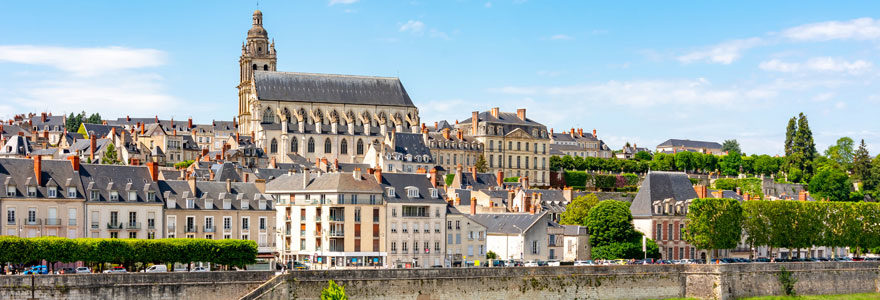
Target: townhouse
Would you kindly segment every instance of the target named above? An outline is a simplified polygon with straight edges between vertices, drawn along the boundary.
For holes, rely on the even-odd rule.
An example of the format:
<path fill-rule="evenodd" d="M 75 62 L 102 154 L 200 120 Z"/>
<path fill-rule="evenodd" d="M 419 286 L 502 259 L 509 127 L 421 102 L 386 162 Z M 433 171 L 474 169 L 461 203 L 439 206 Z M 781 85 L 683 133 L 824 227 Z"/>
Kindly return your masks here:
<path fill-rule="evenodd" d="M 389 173 L 385 174 L 379 169 L 374 171 L 374 175 L 382 187 L 386 201 L 386 216 L 388 224 L 387 231 L 388 263 L 391 267 L 400 268 L 441 266 L 446 264 L 445 240 L 446 236 L 446 209 L 447 203 L 441 198 L 441 190 L 436 187 L 436 177 L 430 177 L 425 174 Z"/>
<path fill-rule="evenodd" d="M 54 236 L 76 238 L 84 237 L 85 209 L 82 186 L 78 175 L 79 167 L 79 157 L 74 156 L 69 160 L 43 160 L 39 155 L 31 159 L 6 158 L 0 159 L 0 182 L 4 187 L 4 191 L 0 197 L 0 209 L 5 215 L 0 235 L 27 237 Z"/>
<path fill-rule="evenodd" d="M 88 237 L 95 238 L 127 238 L 154 239 L 164 237 L 161 231 L 163 224 L 163 202 L 158 185 L 158 163 L 150 162 L 143 166 L 83 164 L 79 166 L 79 176 L 85 197 L 85 206 Z"/>

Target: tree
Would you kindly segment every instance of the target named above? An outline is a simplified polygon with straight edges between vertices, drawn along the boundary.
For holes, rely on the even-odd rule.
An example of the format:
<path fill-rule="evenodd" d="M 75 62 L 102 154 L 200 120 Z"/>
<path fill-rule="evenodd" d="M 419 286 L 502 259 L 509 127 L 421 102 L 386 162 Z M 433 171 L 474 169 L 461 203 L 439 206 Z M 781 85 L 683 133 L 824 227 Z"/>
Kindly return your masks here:
<path fill-rule="evenodd" d="M 599 200 L 595 194 L 586 194 L 586 195 L 577 197 L 570 202 L 566 207 L 566 210 L 561 215 L 560 224 L 569 225 L 577 225 L 586 226 L 587 220 L 590 210 L 598 204 Z"/>
<path fill-rule="evenodd" d="M 101 160 L 102 164 L 115 164 L 119 163 L 118 158 L 117 152 L 113 143 L 109 143 L 107 146 L 106 150 Z"/>
<path fill-rule="evenodd" d="M 608 245 L 614 243 L 630 241 L 636 233 L 632 221 L 632 216 L 628 203 L 614 200 L 606 200 L 600 202 L 589 211 L 586 224 L 590 233 L 591 245 L 596 246 Z"/>
<path fill-rule="evenodd" d="M 724 152 L 729 152 L 734 151 L 738 153 L 742 152 L 739 144 L 737 140 L 736 139 L 733 139 L 729 140 L 725 140 L 722 145 L 721 151 Z"/>
<path fill-rule="evenodd" d="M 488 164 L 485 158 L 481 153 L 477 158 L 477 159 L 474 166 L 475 166 L 476 172 L 480 173 L 484 173 L 488 172 Z"/>
<path fill-rule="evenodd" d="M 345 293 L 344 287 L 336 284 L 333 280 L 329 280 L 327 288 L 323 289 L 320 296 L 321 300 L 347 300 L 348 298 Z"/>
<path fill-rule="evenodd" d="M 796 119 L 797 118 L 793 117 L 789 120 L 786 131 L 785 148 L 785 156 L 787 157 L 791 156 L 793 152 L 795 136 L 797 131 L 797 126 Z"/>
<path fill-rule="evenodd" d="M 638 151 L 634 156 L 634 157 L 636 160 L 645 161 L 650 161 L 652 158 L 651 154 L 649 152 L 645 151 Z"/>
<path fill-rule="evenodd" d="M 187 168 L 195 162 L 194 160 L 186 160 L 174 164 L 173 167 L 175 167 L 177 169 L 183 169 Z"/>
<path fill-rule="evenodd" d="M 854 142 L 851 138 L 847 137 L 842 137 L 837 140 L 836 144 L 831 146 L 825 151 L 825 155 L 828 159 L 832 161 L 845 170 L 850 170 L 852 166 L 854 158 L 854 151 L 853 153 Z"/>
<path fill-rule="evenodd" d="M 871 176 L 870 172 L 871 164 L 871 158 L 868 153 L 864 139 L 862 139 L 858 148 L 855 152 L 853 158 L 853 164 L 852 169 L 853 173 L 853 178 L 860 181 L 864 181 Z"/>
<path fill-rule="evenodd" d="M 722 156 L 719 163 L 721 172 L 726 175 L 732 176 L 740 174 L 740 169 L 742 165 L 742 157 L 739 152 L 735 151 L 731 151 L 726 155 Z"/>
<path fill-rule="evenodd" d="M 680 171 L 688 172 L 690 170 L 695 168 L 696 164 L 693 153 L 694 152 L 685 151 L 679 152 L 674 154 L 674 158 L 675 168 Z"/>
<path fill-rule="evenodd" d="M 684 234 L 685 240 L 689 243 L 700 249 L 707 249 L 711 250 L 720 249 L 728 249 L 736 247 L 740 239 L 742 232 L 742 208 L 737 200 L 724 198 L 719 199 L 711 198 L 698 198 L 693 201 L 688 210 L 686 225 L 686 230 Z"/>
<path fill-rule="evenodd" d="M 837 168 L 827 167 L 823 167 L 810 181 L 808 187 L 810 192 L 814 193 L 823 198 L 833 201 L 849 201 L 850 193 L 851 182 L 845 172 Z"/>
<path fill-rule="evenodd" d="M 95 124 L 100 124 L 103 122 L 99 113 L 94 113 L 88 117 L 87 121 L 85 121 L 86 123 Z"/>
<path fill-rule="evenodd" d="M 798 129 L 795 135 L 793 154 L 792 155 L 796 167 L 800 169 L 803 173 L 803 177 L 804 181 L 809 181 L 814 172 L 813 161 L 816 155 L 815 143 L 806 117 L 803 113 L 800 113 L 798 119 Z"/>

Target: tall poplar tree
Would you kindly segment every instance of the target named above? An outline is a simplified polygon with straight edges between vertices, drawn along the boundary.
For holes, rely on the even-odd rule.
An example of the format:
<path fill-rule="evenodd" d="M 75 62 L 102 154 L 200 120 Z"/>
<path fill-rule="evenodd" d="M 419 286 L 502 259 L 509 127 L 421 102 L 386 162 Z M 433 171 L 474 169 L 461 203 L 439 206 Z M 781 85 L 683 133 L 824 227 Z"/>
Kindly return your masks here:
<path fill-rule="evenodd" d="M 789 120 L 786 132 L 785 149 L 785 153 L 786 157 L 790 156 L 793 152 L 794 140 L 797 129 L 796 117 L 793 117 Z"/>
<path fill-rule="evenodd" d="M 798 129 L 795 135 L 795 142 L 796 148 L 800 153 L 801 155 L 799 164 L 806 180 L 810 178 L 814 172 L 813 165 L 813 161 L 816 155 L 815 143 L 806 117 L 803 113 L 800 113 L 798 120 Z"/>
<path fill-rule="evenodd" d="M 864 181 L 870 176 L 871 162 L 871 158 L 868 152 L 863 138 L 860 144 L 854 154 L 853 159 L 853 177 L 857 180 Z"/>

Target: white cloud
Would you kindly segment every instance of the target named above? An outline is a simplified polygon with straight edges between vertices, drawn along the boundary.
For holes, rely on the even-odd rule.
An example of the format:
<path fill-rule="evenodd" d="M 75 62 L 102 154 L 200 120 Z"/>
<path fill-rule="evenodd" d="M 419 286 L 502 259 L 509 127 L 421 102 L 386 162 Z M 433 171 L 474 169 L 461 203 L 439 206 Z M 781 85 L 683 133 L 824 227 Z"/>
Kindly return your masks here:
<path fill-rule="evenodd" d="M 400 26 L 399 28 L 399 32 L 407 32 L 412 34 L 419 35 L 423 34 L 425 28 L 425 24 L 423 22 L 414 20 L 410 20 Z"/>
<path fill-rule="evenodd" d="M 357 2 L 360 0 L 330 0 L 328 5 L 345 4 L 352 4 Z"/>
<path fill-rule="evenodd" d="M 841 59 L 837 59 L 830 57 L 815 57 L 801 63 L 796 63 L 784 62 L 777 59 L 773 59 L 769 61 L 765 61 L 759 64 L 759 68 L 766 71 L 783 72 L 797 72 L 804 71 L 827 72 L 842 72 L 852 74 L 860 74 L 868 71 L 873 68 L 873 63 L 863 60 L 848 61 Z"/>
<path fill-rule="evenodd" d="M 0 63 L 8 62 L 17 64 L 52 67 L 47 70 L 40 69 L 16 68 L 22 71 L 21 79 L 14 78 L 12 82 L 7 82 L 3 91 L 12 107 L 9 111 L 21 112 L 36 111 L 49 111 L 54 113 L 77 112 L 84 110 L 90 112 L 100 112 L 104 117 L 120 116 L 139 112 L 153 114 L 158 113 L 169 114 L 183 111 L 188 106 L 164 91 L 163 77 L 143 69 L 163 65 L 165 61 L 165 52 L 153 49 L 135 49 L 119 47 L 89 48 L 47 47 L 27 45 L 18 46 L 0 46 Z"/>
<path fill-rule="evenodd" d="M 161 51 L 152 49 L 135 49 L 120 47 L 90 48 L 72 48 L 23 45 L 10 45 L 8 46 L 0 46 L 0 62 L 5 61 L 15 63 L 48 66 L 72 73 L 77 76 L 93 76 L 109 72 L 124 70 L 158 66 L 165 63 L 165 53 Z"/>
<path fill-rule="evenodd" d="M 705 61 L 714 63 L 729 64 L 741 57 L 743 51 L 758 46 L 764 41 L 759 38 L 749 38 L 747 39 L 741 39 L 724 42 L 706 49 L 692 52 L 678 57 L 678 60 L 684 63 L 690 63 L 700 61 Z"/>
<path fill-rule="evenodd" d="M 782 35 L 792 40 L 807 41 L 825 41 L 839 39 L 872 40 L 880 38 L 880 20 L 875 20 L 871 18 L 859 18 L 847 21 L 831 21 L 807 24 L 787 29 L 783 31 Z"/>
<path fill-rule="evenodd" d="M 565 34 L 557 34 L 550 37 L 548 38 L 551 40 L 571 40 L 574 38 L 570 36 Z"/>

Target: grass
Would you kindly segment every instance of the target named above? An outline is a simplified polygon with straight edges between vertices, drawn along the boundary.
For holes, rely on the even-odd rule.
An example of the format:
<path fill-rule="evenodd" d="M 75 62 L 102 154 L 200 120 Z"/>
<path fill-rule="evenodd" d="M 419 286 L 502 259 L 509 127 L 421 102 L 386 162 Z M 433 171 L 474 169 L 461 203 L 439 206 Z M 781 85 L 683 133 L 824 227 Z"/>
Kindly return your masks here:
<path fill-rule="evenodd" d="M 864 293 L 862 294 L 829 295 L 819 295 L 797 296 L 765 296 L 757 297 L 739 298 L 742 300 L 880 300 L 880 294 L 876 293 Z M 695 298 L 669 298 L 668 300 L 699 300 Z"/>

